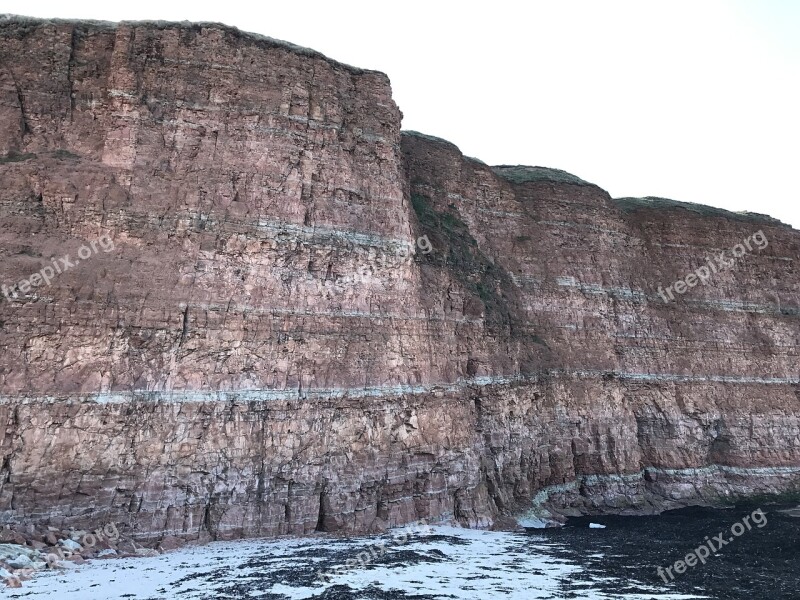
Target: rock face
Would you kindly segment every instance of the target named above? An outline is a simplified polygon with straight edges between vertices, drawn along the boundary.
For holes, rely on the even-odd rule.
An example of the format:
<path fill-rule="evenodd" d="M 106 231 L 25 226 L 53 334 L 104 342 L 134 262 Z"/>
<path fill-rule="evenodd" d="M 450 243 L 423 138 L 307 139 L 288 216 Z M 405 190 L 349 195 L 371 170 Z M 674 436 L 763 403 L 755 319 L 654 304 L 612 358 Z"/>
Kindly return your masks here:
<path fill-rule="evenodd" d="M 7 18 L 0 21 L 0 418 L 0 514 L 4 523 L 84 528 L 112 522 L 140 540 L 377 531 L 389 526 L 449 514 L 467 526 L 490 526 L 510 516 L 659 510 L 684 504 L 800 488 L 800 232 L 765 216 L 744 215 L 656 199 L 612 199 L 600 188 L 561 171 L 530 167 L 488 167 L 438 138 L 402 132 L 387 76 L 337 63 L 312 51 L 217 25 L 65 22 Z M 706 265 L 709 275 L 694 287 L 687 276 Z"/>

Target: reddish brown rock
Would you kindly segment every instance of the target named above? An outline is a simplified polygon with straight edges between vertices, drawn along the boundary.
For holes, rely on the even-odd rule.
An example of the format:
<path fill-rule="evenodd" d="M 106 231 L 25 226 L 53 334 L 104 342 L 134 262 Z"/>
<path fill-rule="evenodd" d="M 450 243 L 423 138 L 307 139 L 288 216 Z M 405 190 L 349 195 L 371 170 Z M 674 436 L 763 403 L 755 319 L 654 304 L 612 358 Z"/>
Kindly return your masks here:
<path fill-rule="evenodd" d="M 159 543 L 158 548 L 160 551 L 165 552 L 177 549 L 185 545 L 185 542 L 179 538 L 174 536 L 165 536 Z"/>
<path fill-rule="evenodd" d="M 418 134 L 403 134 L 387 76 L 337 63 L 311 51 L 217 25 L 53 22 L 13 19 L 0 21 L 0 279 L 5 288 L 0 298 L 0 515 L 4 521 L 94 531 L 105 526 L 150 544 L 246 536 L 370 531 L 445 514 L 468 526 L 510 526 L 509 516 L 536 513 L 648 512 L 735 496 L 797 489 L 800 482 L 799 232 L 772 219 L 654 200 L 612 200 L 604 190 L 561 171 L 531 167 L 491 167 L 463 156 L 453 144 Z M 707 282 L 666 303 L 658 292 L 702 265 L 705 257 L 731 248 L 760 230 L 770 242 Z M 21 283 L 57 264 L 67 269 L 36 285 Z M 409 254 L 421 235 L 432 244 L 430 253 Z M 119 552 L 135 554 L 138 547 L 121 540 Z"/>
<path fill-rule="evenodd" d="M 21 534 L 15 531 L 8 529 L 2 529 L 0 532 L 0 543 L 10 543 L 24 545 L 26 542 L 26 538 Z"/>

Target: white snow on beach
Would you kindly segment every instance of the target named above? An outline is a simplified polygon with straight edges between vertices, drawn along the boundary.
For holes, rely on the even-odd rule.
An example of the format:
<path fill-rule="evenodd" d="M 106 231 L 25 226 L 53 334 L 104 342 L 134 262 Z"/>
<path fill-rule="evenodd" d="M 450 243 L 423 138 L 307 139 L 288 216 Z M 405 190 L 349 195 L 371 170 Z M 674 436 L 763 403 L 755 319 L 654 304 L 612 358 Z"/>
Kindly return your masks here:
<path fill-rule="evenodd" d="M 319 597 L 328 588 L 336 586 L 337 597 L 362 600 L 391 593 L 391 597 L 404 598 L 404 593 L 434 598 L 468 600 L 482 599 L 551 600 L 566 597 L 579 597 L 586 600 L 678 600 L 698 597 L 672 594 L 641 585 L 646 594 L 612 595 L 596 590 L 597 580 L 589 581 L 579 565 L 554 556 L 552 543 L 529 535 L 469 530 L 451 527 L 431 527 L 425 535 L 413 535 L 405 545 L 389 534 L 381 537 L 348 539 L 316 538 L 222 542 L 184 549 L 155 557 L 97 560 L 63 571 L 41 573 L 18 589 L 0 590 L 1 598 L 80 600 L 189 600 L 262 598 L 286 600 L 301 600 Z M 340 566 L 381 541 L 385 542 L 386 554 L 375 561 L 346 570 L 324 582 L 315 578 L 317 570 Z M 579 595 L 565 597 L 564 589 Z"/>

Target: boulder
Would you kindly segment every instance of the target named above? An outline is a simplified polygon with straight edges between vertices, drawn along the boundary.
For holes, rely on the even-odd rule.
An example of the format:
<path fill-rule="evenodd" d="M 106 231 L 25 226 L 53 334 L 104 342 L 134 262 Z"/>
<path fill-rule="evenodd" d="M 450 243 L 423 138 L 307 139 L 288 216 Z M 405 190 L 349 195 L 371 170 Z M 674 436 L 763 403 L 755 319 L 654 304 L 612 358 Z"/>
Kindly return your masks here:
<path fill-rule="evenodd" d="M 32 561 L 30 557 L 24 554 L 21 554 L 14 558 L 8 561 L 9 566 L 15 569 L 23 569 L 32 566 Z"/>
<path fill-rule="evenodd" d="M 26 538 L 22 535 L 17 532 L 10 529 L 4 529 L 0 531 L 0 543 L 10 543 L 24 545 L 26 542 Z"/>
<path fill-rule="evenodd" d="M 67 550 L 75 552 L 79 552 L 82 550 L 82 546 L 78 543 L 71 539 L 64 539 L 59 541 L 60 545 Z"/>
<path fill-rule="evenodd" d="M 165 552 L 177 549 L 183 547 L 186 543 L 181 539 L 174 536 L 165 536 L 161 541 L 158 547 L 160 551 Z"/>

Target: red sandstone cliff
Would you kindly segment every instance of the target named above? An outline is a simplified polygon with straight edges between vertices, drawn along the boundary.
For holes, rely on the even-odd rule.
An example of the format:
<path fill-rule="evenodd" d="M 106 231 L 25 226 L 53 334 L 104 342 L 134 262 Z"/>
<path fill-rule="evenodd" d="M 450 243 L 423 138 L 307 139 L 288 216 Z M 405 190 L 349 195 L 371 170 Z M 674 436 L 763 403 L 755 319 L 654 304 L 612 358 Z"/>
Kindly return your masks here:
<path fill-rule="evenodd" d="M 3 454 L 0 509 L 4 522 L 87 526 L 111 520 L 142 537 L 302 534 L 317 530 L 363 531 L 445 513 L 478 527 L 545 506 L 563 512 L 649 510 L 736 495 L 796 489 L 800 480 L 800 272 L 800 232 L 771 219 L 655 200 L 613 200 L 602 189 L 556 169 L 491 167 L 465 157 L 449 142 L 401 131 L 387 76 L 339 64 L 314 52 L 218 25 L 74 23 L 0 19 L 0 240 L 0 448 Z M 769 242 L 667 303 L 658 292 L 758 231 Z M 18 285 L 93 242 L 93 250 L 46 285 Z M 420 235 L 431 241 L 432 251 L 407 257 Z"/>

